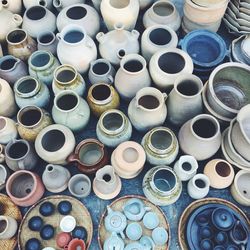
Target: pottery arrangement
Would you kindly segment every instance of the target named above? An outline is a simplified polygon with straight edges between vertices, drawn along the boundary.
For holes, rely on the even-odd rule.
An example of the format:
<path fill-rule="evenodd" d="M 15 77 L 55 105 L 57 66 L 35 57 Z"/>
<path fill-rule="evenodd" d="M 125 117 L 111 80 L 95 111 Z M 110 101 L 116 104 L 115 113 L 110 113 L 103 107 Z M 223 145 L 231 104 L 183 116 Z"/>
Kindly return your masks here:
<path fill-rule="evenodd" d="M 183 6 L 175 1 L 163 0 L 73 0 L 5 0 L 0 2 L 0 131 L 0 189 L 12 203 L 20 207 L 25 219 L 21 221 L 3 208 L 0 195 L 0 249 L 14 250 L 17 241 L 20 249 L 30 250 L 81 249 L 98 248 L 91 242 L 93 231 L 92 218 L 81 202 L 87 203 L 93 217 L 107 206 L 107 210 L 101 218 L 93 218 L 99 225 L 98 238 L 100 250 L 121 249 L 148 249 L 165 250 L 174 248 L 170 241 L 170 228 L 164 214 L 168 215 L 170 227 L 182 208 L 192 200 L 203 201 L 205 205 L 192 212 L 184 229 L 179 232 L 180 245 L 184 243 L 189 246 L 182 249 L 250 249 L 249 237 L 250 229 L 241 212 L 224 207 L 225 201 L 215 206 L 207 196 L 226 197 L 246 207 L 250 207 L 249 185 L 250 177 L 250 34 L 250 0 L 185 0 Z M 138 196 L 122 197 L 110 204 L 111 199 L 130 193 L 143 194 L 146 198 Z M 177 208 L 174 214 L 170 215 L 173 205 Z M 50 196 L 65 193 L 70 196 Z M 163 212 L 157 206 L 163 206 Z M 239 37 L 232 37 L 228 32 Z"/>

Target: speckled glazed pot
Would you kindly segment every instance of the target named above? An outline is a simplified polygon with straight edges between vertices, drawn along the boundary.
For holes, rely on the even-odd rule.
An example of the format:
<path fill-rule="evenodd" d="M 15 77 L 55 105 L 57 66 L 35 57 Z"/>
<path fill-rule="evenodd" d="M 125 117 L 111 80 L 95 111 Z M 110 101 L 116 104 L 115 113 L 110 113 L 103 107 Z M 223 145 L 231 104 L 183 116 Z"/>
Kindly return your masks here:
<path fill-rule="evenodd" d="M 178 140 L 173 132 L 173 131 L 168 128 L 164 127 L 156 127 L 149 131 L 143 138 L 141 143 L 146 153 L 147 157 L 147 161 L 152 165 L 165 165 L 170 164 L 174 161 L 178 154 L 179 148 Z"/>
<path fill-rule="evenodd" d="M 182 185 L 181 181 L 172 168 L 165 166 L 157 166 L 152 168 L 148 171 L 144 177 L 143 182 L 143 191 L 145 195 L 150 201 L 156 205 L 162 206 L 166 206 L 174 203 L 179 199 L 182 189 Z"/>
<path fill-rule="evenodd" d="M 50 31 L 45 31 L 45 32 L 38 35 L 37 40 L 37 46 L 38 50 L 43 50 L 51 52 L 54 56 L 55 55 L 57 54 L 57 50 L 58 40 L 54 33 Z"/>
<path fill-rule="evenodd" d="M 68 162 L 75 163 L 80 171 L 83 173 L 88 174 L 92 174 L 96 172 L 96 171 L 104 166 L 108 163 L 108 154 L 106 150 L 106 149 L 102 143 L 95 139 L 86 139 L 79 143 L 75 149 L 75 151 L 67 158 Z"/>
<path fill-rule="evenodd" d="M 16 138 L 17 138 L 18 135 L 16 126 L 15 122 L 11 119 L 6 117 L 0 116 L 0 143 L 3 144 L 8 144 L 8 142 Z"/>
<path fill-rule="evenodd" d="M 11 175 L 8 180 L 6 186 L 6 190 L 8 195 L 14 203 L 18 205 L 19 206 L 27 207 L 32 205 L 42 198 L 43 195 L 45 190 L 42 182 L 39 176 L 36 174 L 29 171 L 24 170 L 20 170 Z"/>
<path fill-rule="evenodd" d="M 104 112 L 108 110 L 113 109 L 119 108 L 120 104 L 120 99 L 118 94 L 116 90 L 110 85 L 106 83 L 100 83 L 92 85 L 89 89 L 87 99 L 88 103 L 93 114 L 98 117 Z"/>

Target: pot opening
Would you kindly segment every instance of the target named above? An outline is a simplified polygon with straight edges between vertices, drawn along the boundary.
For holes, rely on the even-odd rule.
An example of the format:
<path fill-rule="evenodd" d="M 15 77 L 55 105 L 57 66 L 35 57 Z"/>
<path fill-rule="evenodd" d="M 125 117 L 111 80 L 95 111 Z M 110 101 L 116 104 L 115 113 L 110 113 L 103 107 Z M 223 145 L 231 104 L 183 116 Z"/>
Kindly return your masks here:
<path fill-rule="evenodd" d="M 190 171 L 192 169 L 192 165 L 188 162 L 184 162 L 182 165 L 182 169 L 186 171 Z"/>
<path fill-rule="evenodd" d="M 143 68 L 143 64 L 138 60 L 131 60 L 127 62 L 124 65 L 124 69 L 128 71 L 129 72 L 138 72 L 142 70 Z"/>
<path fill-rule="evenodd" d="M 20 120 L 21 123 L 25 126 L 33 126 L 39 122 L 41 120 L 42 116 L 41 111 L 38 109 L 27 109 L 25 112 L 25 110 L 19 115 L 21 115 Z"/>
<path fill-rule="evenodd" d="M 42 67 L 48 64 L 50 60 L 50 56 L 49 54 L 45 52 L 40 52 L 42 53 L 38 53 L 33 56 L 31 60 L 31 64 L 36 67 Z"/>
<path fill-rule="evenodd" d="M 171 146 L 173 139 L 171 134 L 167 131 L 162 130 L 158 130 L 153 133 L 151 137 L 151 144 L 152 144 L 154 148 L 161 150 L 165 150 L 169 148 Z"/>
<path fill-rule="evenodd" d="M 224 162 L 219 162 L 216 164 L 216 168 L 215 168 L 218 175 L 223 176 L 221 177 L 226 177 L 230 175 L 231 171 L 231 170 L 228 164 Z"/>
<path fill-rule="evenodd" d="M 124 150 L 122 156 L 123 154 L 123 159 L 128 163 L 133 163 L 137 161 L 139 157 L 139 154 L 137 150 L 131 147 L 130 147 L 128 148 L 127 148 Z"/>
<path fill-rule="evenodd" d="M 45 7 L 39 6 L 34 6 L 28 9 L 26 14 L 29 19 L 34 20 L 38 20 L 43 18 L 46 14 L 46 9 L 43 8 Z"/>
<path fill-rule="evenodd" d="M 152 110 L 158 108 L 160 104 L 159 100 L 154 96 L 150 95 L 147 95 L 140 97 L 138 102 L 139 104 L 140 105 L 146 109 Z"/>
<path fill-rule="evenodd" d="M 121 0 L 123 1 L 119 0 L 110 0 L 109 2 L 112 7 L 117 8 L 119 9 L 124 8 L 128 6 L 130 2 L 130 0 Z"/>
<path fill-rule="evenodd" d="M 46 1 L 44 0 L 40 0 L 39 3 L 39 5 L 46 7 Z"/>
<path fill-rule="evenodd" d="M 19 159 L 25 156 L 28 152 L 28 147 L 25 143 L 21 141 L 18 141 L 14 143 L 9 147 L 8 152 L 9 157 L 13 159 Z"/>
<path fill-rule="evenodd" d="M 105 115 L 102 121 L 102 123 L 105 129 L 109 130 L 110 131 L 115 131 L 122 127 L 123 125 L 123 117 L 118 113 L 109 113 Z"/>
<path fill-rule="evenodd" d="M 62 83 L 66 83 L 70 82 L 76 77 L 76 73 L 72 70 L 68 69 L 64 70 L 63 70 L 59 72 L 56 76 L 57 81 L 61 82 Z"/>
<path fill-rule="evenodd" d="M 15 65 L 17 61 L 16 59 L 10 58 L 12 59 L 7 59 L 3 61 L 0 65 L 1 70 L 8 70 L 12 69 Z"/>
<path fill-rule="evenodd" d="M 8 3 L 8 1 L 6 0 L 2 0 L 2 5 L 7 5 Z"/>
<path fill-rule="evenodd" d="M 172 4 L 165 2 L 161 2 L 156 4 L 153 6 L 153 9 L 154 13 L 155 13 L 160 16 L 167 16 L 171 15 L 174 11 L 174 8 Z"/>
<path fill-rule="evenodd" d="M 49 172 L 52 172 L 54 169 L 52 165 L 49 165 L 47 169 L 48 169 Z"/>
<path fill-rule="evenodd" d="M 126 54 L 125 50 L 124 49 L 120 49 L 118 52 L 118 56 L 121 58 L 123 58 Z"/>
<path fill-rule="evenodd" d="M 0 119 L 0 130 L 4 129 L 6 125 L 6 121 L 2 116 Z"/>
<path fill-rule="evenodd" d="M 203 138 L 210 138 L 214 136 L 216 134 L 217 130 L 215 124 L 211 120 L 203 118 L 200 119 L 194 122 L 193 126 L 193 130 L 196 135 Z"/>
<path fill-rule="evenodd" d="M 88 165 L 91 166 L 96 164 L 101 160 L 103 155 L 102 150 L 99 144 L 97 144 L 93 142 L 86 145 L 82 146 L 79 152 L 79 159 L 84 165 Z"/>
<path fill-rule="evenodd" d="M 18 84 L 17 88 L 18 92 L 19 92 L 23 94 L 31 93 L 32 92 L 36 89 L 37 85 L 37 81 L 34 79 L 26 79 L 22 81 Z"/>
<path fill-rule="evenodd" d="M 87 11 L 84 7 L 80 6 L 74 6 L 76 7 L 69 8 L 67 12 L 66 13 L 67 16 L 71 19 L 76 20 L 81 19 L 86 16 L 87 12 Z"/>
<path fill-rule="evenodd" d="M 73 109 L 77 106 L 78 102 L 78 100 L 77 96 L 76 96 L 72 94 L 66 94 L 61 96 L 57 99 L 56 104 L 58 108 L 64 111 L 68 111 Z"/>
<path fill-rule="evenodd" d="M 1 219 L 0 222 L 0 233 L 2 233 L 6 230 L 7 224 L 6 220 L 5 219 Z"/>
<path fill-rule="evenodd" d="M 191 80 L 185 80 L 181 81 L 177 86 L 177 89 L 182 95 L 187 96 L 192 96 L 196 95 L 199 91 L 199 86 L 198 88 L 197 83 Z"/>
<path fill-rule="evenodd" d="M 82 195 L 89 190 L 89 184 L 87 180 L 88 179 L 86 179 L 80 175 L 80 176 L 74 179 L 72 185 L 69 187 L 71 187 L 71 191 L 75 194 L 78 195 Z"/>
<path fill-rule="evenodd" d="M 109 174 L 105 174 L 103 177 L 103 180 L 106 182 L 110 182 L 111 180 L 111 176 Z"/>
<path fill-rule="evenodd" d="M 195 179 L 195 184 L 198 188 L 202 188 L 201 189 L 206 187 L 206 183 L 201 179 L 197 179 L 196 181 Z"/>
<path fill-rule="evenodd" d="M 13 183 L 10 190 L 12 195 L 13 196 L 17 198 L 24 198 L 31 193 L 34 188 L 34 181 L 33 177 L 29 174 L 25 173 L 23 173 L 19 175 L 13 180 Z"/>
<path fill-rule="evenodd" d="M 92 90 L 92 95 L 94 99 L 99 101 L 103 101 L 107 99 L 111 96 L 111 91 L 109 86 L 100 84 L 101 85 L 94 86 Z"/>
<path fill-rule="evenodd" d="M 167 73 L 172 74 L 176 74 L 183 70 L 183 69 L 185 66 L 185 59 L 180 54 L 173 52 L 168 52 L 162 55 L 161 55 L 158 61 L 158 64 L 161 70 Z"/>
<path fill-rule="evenodd" d="M 149 38 L 151 41 L 153 43 L 160 46 L 165 45 L 169 43 L 171 41 L 172 37 L 169 31 L 165 29 L 161 28 L 159 28 L 152 30 L 150 33 Z"/>
<path fill-rule="evenodd" d="M 85 37 L 84 33 L 80 32 L 82 31 L 74 30 L 70 30 L 72 31 L 67 32 L 64 37 L 64 40 L 69 43 L 77 43 L 81 41 L 82 39 L 83 41 L 84 35 Z"/>
<path fill-rule="evenodd" d="M 51 43 L 54 39 L 54 35 L 51 33 L 46 33 L 42 35 L 39 37 L 39 42 L 42 44 L 47 44 Z"/>
<path fill-rule="evenodd" d="M 153 181 L 157 189 L 163 192 L 167 192 L 172 190 L 175 186 L 177 181 L 175 175 L 170 171 L 166 169 L 167 170 L 164 169 L 157 171 L 154 177 Z"/>
<path fill-rule="evenodd" d="M 104 62 L 97 62 L 97 63 L 93 65 L 92 69 L 95 74 L 99 75 L 103 75 L 109 72 L 110 68 L 108 64 Z"/>
<path fill-rule="evenodd" d="M 22 30 L 15 30 L 11 32 L 8 35 L 7 40 L 12 43 L 18 43 L 23 42 L 26 37 L 26 32 Z"/>
<path fill-rule="evenodd" d="M 53 129 L 44 134 L 43 138 L 42 139 L 41 143 L 43 147 L 46 151 L 53 152 L 60 150 L 64 145 L 66 140 L 64 133 L 59 130 Z"/>

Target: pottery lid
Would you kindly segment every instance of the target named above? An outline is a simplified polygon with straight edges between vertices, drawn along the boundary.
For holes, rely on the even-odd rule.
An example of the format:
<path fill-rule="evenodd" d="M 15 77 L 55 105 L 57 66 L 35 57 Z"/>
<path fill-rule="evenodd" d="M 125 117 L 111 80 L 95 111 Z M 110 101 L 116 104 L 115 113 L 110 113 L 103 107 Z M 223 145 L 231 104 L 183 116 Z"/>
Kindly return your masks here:
<path fill-rule="evenodd" d="M 221 230 L 228 230 L 232 228 L 234 224 L 235 219 L 234 218 L 232 214 L 228 209 L 224 208 L 218 208 L 214 210 L 212 214 L 212 221 L 215 227 Z"/>

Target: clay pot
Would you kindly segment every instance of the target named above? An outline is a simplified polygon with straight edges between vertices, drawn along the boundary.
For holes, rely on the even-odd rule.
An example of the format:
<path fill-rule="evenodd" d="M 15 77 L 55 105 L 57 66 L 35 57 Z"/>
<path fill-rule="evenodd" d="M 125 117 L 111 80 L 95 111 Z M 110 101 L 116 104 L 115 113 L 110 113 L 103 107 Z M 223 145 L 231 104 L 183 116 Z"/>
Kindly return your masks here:
<path fill-rule="evenodd" d="M 68 183 L 68 188 L 70 193 L 74 196 L 80 198 L 84 198 L 88 196 L 90 194 L 91 190 L 91 182 L 88 176 L 83 174 L 79 174 L 72 176 Z"/>
<path fill-rule="evenodd" d="M 231 164 L 224 160 L 219 159 L 215 159 L 213 160 L 208 162 L 205 167 L 204 170 L 204 174 L 209 178 L 210 182 L 210 186 L 214 188 L 221 189 L 226 188 L 232 184 L 234 177 L 234 172 L 233 168 Z"/>
<path fill-rule="evenodd" d="M 9 176 L 9 170 L 4 165 L 0 164 L 0 191 L 2 191 L 5 187 L 7 180 Z"/>
<path fill-rule="evenodd" d="M 66 248 L 71 240 L 72 240 L 72 235 L 71 237 L 70 233 L 63 232 L 59 233 L 56 237 L 56 243 L 59 248 L 64 248 L 64 247 Z"/>
<path fill-rule="evenodd" d="M 51 52 L 54 56 L 55 55 L 57 54 L 57 50 L 58 40 L 54 33 L 50 31 L 45 31 L 44 33 L 40 33 L 37 38 L 37 40 L 38 46 L 37 44 L 38 50 L 43 50 Z"/>
<path fill-rule="evenodd" d="M 82 249 L 80 250 L 85 250 L 86 248 L 85 242 L 82 240 L 78 239 L 74 239 L 72 240 L 71 240 L 68 246 L 68 250 L 74 250 L 78 248 Z"/>
<path fill-rule="evenodd" d="M 0 143 L 3 144 L 8 144 L 11 140 L 16 139 L 18 135 L 16 126 L 15 122 L 11 119 L 6 117 L 0 116 Z"/>
<path fill-rule="evenodd" d="M 9 216 L 5 216 L 1 215 L 0 218 L 0 226 L 1 224 L 0 233 L 0 240 L 6 240 L 10 239 L 16 234 L 18 227 L 17 221 L 13 218 Z"/>
<path fill-rule="evenodd" d="M 42 198 L 43 195 L 45 190 L 41 180 L 39 176 L 36 174 L 29 171 L 24 170 L 20 170 L 12 174 L 8 180 L 6 186 L 6 190 L 8 195 L 15 204 L 26 207 L 32 205 Z"/>
<path fill-rule="evenodd" d="M 92 174 L 96 172 L 96 171 L 104 166 L 108 163 L 108 155 L 106 150 L 103 144 L 97 140 L 95 139 L 86 139 L 79 143 L 75 149 L 74 153 L 73 153 L 67 158 L 68 162 L 75 162 L 79 170 L 83 173 L 88 174 Z"/>

